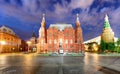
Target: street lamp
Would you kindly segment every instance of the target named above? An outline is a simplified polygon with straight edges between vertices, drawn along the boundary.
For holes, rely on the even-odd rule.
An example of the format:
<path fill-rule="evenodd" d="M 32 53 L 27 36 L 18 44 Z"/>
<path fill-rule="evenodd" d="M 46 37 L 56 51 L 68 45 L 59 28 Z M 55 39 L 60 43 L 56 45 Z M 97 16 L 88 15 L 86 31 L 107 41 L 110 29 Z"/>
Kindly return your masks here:
<path fill-rule="evenodd" d="M 57 40 L 55 38 L 54 43 L 54 52 L 56 52 L 56 48 L 57 46 L 56 43 L 57 45 Z"/>
<path fill-rule="evenodd" d="M 5 45 L 7 43 L 4 41 L 0 41 L 1 46 L 2 45 Z"/>
<path fill-rule="evenodd" d="M 31 42 L 29 41 L 27 41 L 28 47 L 28 53 L 29 51 Z"/>
<path fill-rule="evenodd" d="M 78 41 L 78 54 L 80 51 L 80 41 Z M 81 53 L 82 53 L 82 52 L 81 51 Z"/>

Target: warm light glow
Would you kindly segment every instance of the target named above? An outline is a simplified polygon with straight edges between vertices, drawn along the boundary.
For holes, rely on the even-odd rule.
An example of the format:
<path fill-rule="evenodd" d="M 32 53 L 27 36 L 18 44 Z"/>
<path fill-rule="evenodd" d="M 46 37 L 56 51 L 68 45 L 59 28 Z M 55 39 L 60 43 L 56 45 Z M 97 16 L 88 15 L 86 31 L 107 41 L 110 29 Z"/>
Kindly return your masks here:
<path fill-rule="evenodd" d="M 52 43 L 51 40 L 51 38 L 49 42 L 51 44 Z"/>
<path fill-rule="evenodd" d="M 57 42 L 55 38 L 54 43 L 55 45 Z"/>
<path fill-rule="evenodd" d="M 73 41 L 71 38 L 71 43 L 72 45 Z"/>
<path fill-rule="evenodd" d="M 95 44 L 93 44 L 93 47 L 95 51 L 98 51 L 98 46 Z"/>
<path fill-rule="evenodd" d="M 65 43 L 68 44 L 68 40 L 67 39 Z"/>
<path fill-rule="evenodd" d="M 93 44 L 93 46 L 96 46 L 96 44 Z"/>
<path fill-rule="evenodd" d="M 2 45 L 5 45 L 7 43 L 4 41 L 0 41 L 1 46 Z"/>
<path fill-rule="evenodd" d="M 60 43 L 62 43 L 62 38 L 60 38 Z"/>
<path fill-rule="evenodd" d="M 88 45 L 85 45 L 85 50 L 88 51 Z"/>
<path fill-rule="evenodd" d="M 98 51 L 98 47 L 94 47 L 94 50 L 97 51 Z"/>
<path fill-rule="evenodd" d="M 27 44 L 31 44 L 31 42 L 29 41 L 27 41 Z"/>
<path fill-rule="evenodd" d="M 43 40 L 41 42 L 43 45 Z"/>

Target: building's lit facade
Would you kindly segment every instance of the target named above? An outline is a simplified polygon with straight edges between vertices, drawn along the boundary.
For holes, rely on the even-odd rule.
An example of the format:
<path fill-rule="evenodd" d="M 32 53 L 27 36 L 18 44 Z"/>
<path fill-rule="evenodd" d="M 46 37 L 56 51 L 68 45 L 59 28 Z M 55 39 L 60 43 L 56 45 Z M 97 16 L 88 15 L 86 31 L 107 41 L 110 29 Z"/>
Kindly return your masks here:
<path fill-rule="evenodd" d="M 50 24 L 49 28 L 47 30 L 46 27 L 46 23 L 44 15 L 41 23 L 41 27 L 39 31 L 39 35 L 37 47 L 37 53 L 42 53 L 55 52 L 60 53 L 60 46 L 61 46 L 63 53 L 70 52 L 79 52 L 83 50 L 83 43 L 82 30 L 80 26 L 79 17 L 77 16 L 76 24 L 76 28 L 74 29 L 72 26 L 72 24 Z"/>
<path fill-rule="evenodd" d="M 30 40 L 27 41 L 27 46 L 28 44 L 27 50 L 31 52 L 36 52 L 36 42 L 37 44 L 35 33 L 33 31 L 32 38 L 31 36 Z"/>
<path fill-rule="evenodd" d="M 13 52 L 18 52 L 21 44 L 21 40 L 13 31 L 13 30 L 5 26 L 1 26 L 0 29 L 0 53 L 4 53 Z"/>
<path fill-rule="evenodd" d="M 93 50 L 93 52 L 95 48 L 96 51 L 98 49 L 99 52 L 100 42 L 101 44 L 101 36 L 98 36 L 89 40 L 85 41 L 84 42 L 85 51 L 90 51 L 91 50 L 89 46 L 90 46 L 94 44 L 98 45 L 97 46 L 97 47 L 96 46 Z M 116 37 L 114 37 L 114 42 L 117 42 L 118 38 Z"/>

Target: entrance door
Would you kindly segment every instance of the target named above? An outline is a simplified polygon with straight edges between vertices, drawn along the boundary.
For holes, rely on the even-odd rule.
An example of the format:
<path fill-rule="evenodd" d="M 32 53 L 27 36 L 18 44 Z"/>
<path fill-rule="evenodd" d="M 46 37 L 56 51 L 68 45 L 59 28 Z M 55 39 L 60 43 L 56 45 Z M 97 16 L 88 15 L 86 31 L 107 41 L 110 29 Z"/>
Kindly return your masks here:
<path fill-rule="evenodd" d="M 62 54 L 64 53 L 62 47 L 62 37 L 59 42 L 60 42 L 59 45 L 59 53 Z"/>

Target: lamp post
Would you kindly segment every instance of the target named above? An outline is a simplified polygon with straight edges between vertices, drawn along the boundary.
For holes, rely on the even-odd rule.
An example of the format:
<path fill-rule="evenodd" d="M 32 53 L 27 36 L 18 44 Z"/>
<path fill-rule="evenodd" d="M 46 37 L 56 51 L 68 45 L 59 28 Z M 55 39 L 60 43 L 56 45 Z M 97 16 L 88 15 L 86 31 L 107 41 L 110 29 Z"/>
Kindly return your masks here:
<path fill-rule="evenodd" d="M 80 41 L 78 41 L 78 54 L 80 51 Z"/>
<path fill-rule="evenodd" d="M 56 46 L 57 42 L 55 38 L 54 43 L 54 48 L 56 53 L 56 48 L 57 44 Z"/>
<path fill-rule="evenodd" d="M 3 46 L 7 43 L 4 41 L 0 41 L 0 54 L 3 48 Z"/>
<path fill-rule="evenodd" d="M 29 41 L 27 41 L 28 47 L 28 53 L 29 51 L 31 42 Z"/>
<path fill-rule="evenodd" d="M 65 43 L 66 45 L 66 49 L 65 53 L 69 52 L 68 51 L 68 41 L 67 39 Z"/>

